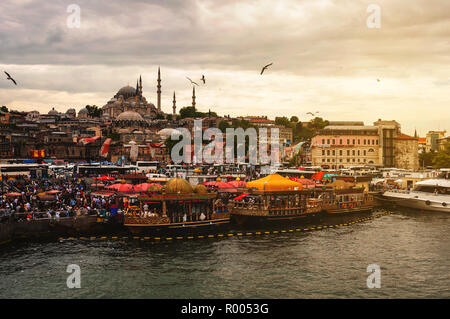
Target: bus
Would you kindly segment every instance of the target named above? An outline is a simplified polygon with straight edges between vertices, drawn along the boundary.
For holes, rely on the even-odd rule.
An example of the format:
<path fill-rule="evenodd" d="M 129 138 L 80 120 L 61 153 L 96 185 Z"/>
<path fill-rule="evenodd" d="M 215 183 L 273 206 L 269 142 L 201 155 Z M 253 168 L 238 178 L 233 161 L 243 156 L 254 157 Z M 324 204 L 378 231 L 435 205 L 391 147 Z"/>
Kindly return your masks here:
<path fill-rule="evenodd" d="M 29 163 L 31 164 L 0 164 L 0 176 L 6 176 L 11 177 L 18 176 L 22 176 L 34 178 L 48 178 L 48 170 L 49 168 L 47 164 Z"/>
<path fill-rule="evenodd" d="M 115 174 L 131 174 L 136 172 L 137 168 L 136 166 L 130 165 L 123 166 L 111 165 L 89 164 L 82 165 L 74 165 L 74 173 L 78 175 L 85 176 L 95 176 Z"/>
<path fill-rule="evenodd" d="M 136 162 L 137 172 L 142 173 L 146 173 L 150 171 L 158 170 L 160 167 L 160 162 L 156 161 L 138 161 Z"/>

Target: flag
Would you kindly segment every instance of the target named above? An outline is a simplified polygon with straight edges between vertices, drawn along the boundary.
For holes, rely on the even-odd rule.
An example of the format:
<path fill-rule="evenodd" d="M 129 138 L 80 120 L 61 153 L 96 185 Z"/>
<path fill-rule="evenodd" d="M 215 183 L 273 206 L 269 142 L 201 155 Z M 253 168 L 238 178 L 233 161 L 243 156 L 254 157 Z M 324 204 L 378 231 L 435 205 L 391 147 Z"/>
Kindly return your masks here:
<path fill-rule="evenodd" d="M 112 140 L 111 138 L 107 138 L 101 148 L 100 152 L 100 156 L 107 157 L 109 150 L 110 145 Z"/>
<path fill-rule="evenodd" d="M 96 140 L 100 138 L 100 136 L 94 136 L 96 137 L 88 138 L 83 138 L 79 141 L 84 145 L 86 145 L 90 143 L 95 141 Z"/>

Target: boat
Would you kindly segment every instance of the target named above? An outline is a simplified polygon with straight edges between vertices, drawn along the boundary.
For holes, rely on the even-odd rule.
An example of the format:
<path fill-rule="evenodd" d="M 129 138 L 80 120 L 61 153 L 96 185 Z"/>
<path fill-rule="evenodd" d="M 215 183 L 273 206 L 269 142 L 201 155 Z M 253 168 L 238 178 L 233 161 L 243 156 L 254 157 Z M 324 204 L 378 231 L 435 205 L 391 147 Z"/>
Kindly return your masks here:
<path fill-rule="evenodd" d="M 371 212 L 375 205 L 375 201 L 372 195 L 366 192 L 364 187 L 355 187 L 354 183 L 349 183 L 342 180 L 338 180 L 328 185 L 324 191 L 323 189 L 317 197 L 323 200 L 323 208 L 326 214 L 330 214 L 334 215 L 339 214 L 352 214 L 366 212 Z"/>
<path fill-rule="evenodd" d="M 230 205 L 231 221 L 238 225 L 269 226 L 267 225 L 284 224 L 305 223 L 313 222 L 319 219 L 323 211 L 321 199 L 314 198 L 313 191 L 307 190 L 256 190 L 250 189 L 248 193 L 244 193 L 233 200 Z"/>
<path fill-rule="evenodd" d="M 150 235 L 167 234 L 172 234 L 187 235 L 191 233 L 196 233 L 216 231 L 226 228 L 230 222 L 230 213 L 221 209 L 216 205 L 217 193 L 212 193 L 207 191 L 206 187 L 199 185 L 192 187 L 185 179 L 179 178 L 171 178 L 163 188 L 161 192 L 153 192 L 146 195 L 142 195 L 138 197 L 139 206 L 133 206 L 129 207 L 125 210 L 124 221 L 124 226 L 133 234 L 146 234 Z"/>
<path fill-rule="evenodd" d="M 412 190 L 389 190 L 384 192 L 379 198 L 386 204 L 394 205 L 426 211 L 445 212 L 450 212 L 450 169 L 441 169 L 441 173 L 435 178 L 417 182 Z"/>

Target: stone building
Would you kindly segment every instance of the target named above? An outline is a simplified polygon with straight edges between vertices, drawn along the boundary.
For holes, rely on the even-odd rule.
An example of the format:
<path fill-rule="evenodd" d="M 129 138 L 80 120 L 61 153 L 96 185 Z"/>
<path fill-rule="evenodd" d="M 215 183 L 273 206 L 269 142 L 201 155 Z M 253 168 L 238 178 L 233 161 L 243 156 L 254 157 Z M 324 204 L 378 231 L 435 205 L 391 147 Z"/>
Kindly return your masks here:
<path fill-rule="evenodd" d="M 394 152 L 395 156 L 394 167 L 404 169 L 416 171 L 419 167 L 418 146 L 418 138 L 412 137 L 405 134 L 401 134 L 394 138 Z"/>

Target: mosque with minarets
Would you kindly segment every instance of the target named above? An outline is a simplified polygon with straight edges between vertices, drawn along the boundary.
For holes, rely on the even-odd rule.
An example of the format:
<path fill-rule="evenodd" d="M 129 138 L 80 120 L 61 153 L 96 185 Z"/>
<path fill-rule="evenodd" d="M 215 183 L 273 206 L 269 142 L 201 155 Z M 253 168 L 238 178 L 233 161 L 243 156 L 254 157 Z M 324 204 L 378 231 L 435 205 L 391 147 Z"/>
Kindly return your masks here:
<path fill-rule="evenodd" d="M 116 121 L 117 120 L 140 120 L 153 119 L 160 115 L 165 116 L 161 109 L 161 77 L 160 70 L 158 67 L 157 103 L 157 107 L 152 103 L 147 101 L 143 94 L 142 77 L 139 78 L 136 83 L 136 88 L 129 85 L 121 88 L 102 108 L 104 118 Z"/>

